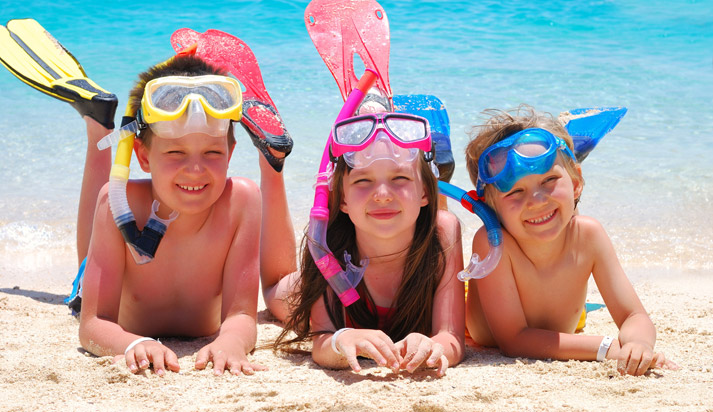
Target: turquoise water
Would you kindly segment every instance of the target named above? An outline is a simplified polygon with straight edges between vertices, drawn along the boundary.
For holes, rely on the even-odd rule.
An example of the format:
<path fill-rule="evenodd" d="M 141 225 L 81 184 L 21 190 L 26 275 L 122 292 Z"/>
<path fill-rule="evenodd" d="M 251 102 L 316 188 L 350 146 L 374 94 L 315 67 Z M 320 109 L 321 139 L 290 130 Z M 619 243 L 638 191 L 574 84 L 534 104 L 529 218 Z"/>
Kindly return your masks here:
<path fill-rule="evenodd" d="M 712 269 L 713 233 L 708 218 L 713 215 L 713 151 L 710 134 L 713 130 L 713 3 L 706 1 L 551 1 L 547 2 L 453 1 L 382 1 L 391 25 L 390 78 L 394 94 L 423 93 L 439 95 L 449 110 L 457 169 L 452 182 L 468 189 L 470 185 L 462 158 L 469 128 L 483 120 L 478 113 L 487 108 L 509 109 L 523 102 L 553 113 L 586 106 L 627 106 L 630 112 L 584 163 L 585 187 L 581 212 L 600 218 L 614 240 L 620 256 L 627 265 L 676 267 L 695 270 Z M 119 1 L 105 3 L 32 1 L 3 4 L 1 19 L 34 17 L 80 60 L 91 79 L 120 96 L 121 107 L 137 73 L 172 54 L 168 38 L 175 29 L 189 27 L 199 31 L 215 28 L 230 32 L 249 44 L 259 61 L 265 83 L 296 143 L 285 172 L 293 216 L 299 230 L 306 222 L 317 165 L 330 125 L 342 104 L 336 85 L 312 44 L 302 20 L 307 1 L 224 1 L 202 2 L 158 1 L 142 3 Z M 0 69 L 0 181 L 0 252 L 3 269 L 19 269 L 40 251 L 71 256 L 74 245 L 74 224 L 85 149 L 84 123 L 70 106 L 41 95 Z M 246 135 L 240 134 L 230 173 L 257 179 L 257 154 Z M 457 210 L 465 225 L 466 245 L 479 224 L 475 218 Z M 134 165 L 131 176 L 143 176 Z M 40 259 L 35 265 L 52 264 Z"/>

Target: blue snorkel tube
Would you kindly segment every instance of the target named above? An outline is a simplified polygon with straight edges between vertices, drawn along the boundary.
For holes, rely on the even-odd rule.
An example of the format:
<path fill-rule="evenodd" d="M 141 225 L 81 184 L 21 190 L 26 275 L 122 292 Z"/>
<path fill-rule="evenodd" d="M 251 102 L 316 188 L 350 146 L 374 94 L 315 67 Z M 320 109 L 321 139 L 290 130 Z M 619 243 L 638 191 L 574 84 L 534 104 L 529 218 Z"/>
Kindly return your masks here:
<path fill-rule="evenodd" d="M 459 272 L 457 276 L 460 281 L 465 281 L 471 279 L 480 279 L 485 277 L 491 273 L 497 266 L 502 255 L 503 244 L 503 239 L 501 226 L 496 214 L 474 191 L 468 192 L 447 182 L 439 181 L 438 186 L 441 194 L 456 200 L 460 202 L 465 208 L 479 217 L 483 223 L 487 231 L 487 236 L 490 249 L 484 260 L 480 260 L 478 254 L 473 253 L 468 265 L 463 271 Z"/>

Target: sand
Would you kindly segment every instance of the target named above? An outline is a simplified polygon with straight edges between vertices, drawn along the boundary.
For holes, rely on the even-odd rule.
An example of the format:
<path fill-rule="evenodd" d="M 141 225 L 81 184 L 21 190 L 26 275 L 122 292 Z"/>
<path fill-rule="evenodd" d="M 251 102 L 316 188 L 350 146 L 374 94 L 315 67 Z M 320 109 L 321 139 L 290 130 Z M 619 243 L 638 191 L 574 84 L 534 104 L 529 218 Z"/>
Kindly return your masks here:
<path fill-rule="evenodd" d="M 251 376 L 213 376 L 211 371 L 198 371 L 193 368 L 196 352 L 208 342 L 208 338 L 191 340 L 169 339 L 163 340 L 178 354 L 182 371 L 161 378 L 151 372 L 134 375 L 121 363 L 113 364 L 111 357 L 97 358 L 81 349 L 77 336 L 78 322 L 61 302 L 69 291 L 71 254 L 67 253 L 59 264 L 45 261 L 24 271 L 0 264 L 0 411 L 292 411 L 346 410 L 350 411 L 395 410 L 429 411 L 466 410 L 502 411 L 519 410 L 612 411 L 627 410 L 713 411 L 713 286 L 711 271 L 683 272 L 668 268 L 626 268 L 658 331 L 657 348 L 681 366 L 679 370 L 654 370 L 641 377 L 620 376 L 613 362 L 544 361 L 507 358 L 495 351 L 469 347 L 462 363 L 449 369 L 445 377 L 439 379 L 431 369 L 395 375 L 365 359 L 362 373 L 321 369 L 308 356 L 275 354 L 270 350 L 256 350 L 251 359 L 270 369 Z M 617 328 L 604 308 L 591 313 L 584 333 L 616 335 Z M 271 342 L 281 329 L 261 304 L 259 315 L 259 345 Z M 589 302 L 603 302 L 593 284 L 588 297 Z M 63 268 L 63 272 L 43 270 L 44 265 Z"/>

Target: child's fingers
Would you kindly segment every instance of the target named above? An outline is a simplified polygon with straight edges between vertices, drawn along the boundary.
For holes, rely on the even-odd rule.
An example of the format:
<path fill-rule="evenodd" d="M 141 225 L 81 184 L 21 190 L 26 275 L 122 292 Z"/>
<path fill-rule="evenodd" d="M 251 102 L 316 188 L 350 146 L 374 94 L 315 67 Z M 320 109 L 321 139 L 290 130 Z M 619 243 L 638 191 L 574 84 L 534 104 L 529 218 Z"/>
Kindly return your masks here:
<path fill-rule="evenodd" d="M 253 375 L 255 371 L 263 371 L 268 369 L 266 367 L 259 364 L 254 364 L 245 359 L 243 360 L 237 360 L 229 363 L 228 371 L 234 375 L 240 375 L 241 372 L 246 375 Z"/>
<path fill-rule="evenodd" d="M 137 344 L 133 349 L 134 355 L 139 369 L 148 369 L 150 365 L 150 361 L 148 358 L 145 345 L 141 344 Z M 131 358 L 131 350 L 126 354 Z"/>
<path fill-rule="evenodd" d="M 440 356 L 440 365 L 437 371 L 438 376 L 440 377 L 444 376 L 449 365 L 449 362 L 445 355 Z"/>
<path fill-rule="evenodd" d="M 164 358 L 166 366 L 170 371 L 175 372 L 179 372 L 180 370 L 180 366 L 178 362 L 177 356 L 172 350 L 168 349 L 166 349 L 165 354 L 165 358 Z"/>
<path fill-rule="evenodd" d="M 406 369 L 411 373 L 427 359 L 432 352 L 432 342 L 424 338 L 418 345 L 412 355 L 411 359 L 406 366 Z"/>
<path fill-rule="evenodd" d="M 233 359 L 227 361 L 225 370 L 231 374 L 237 376 L 243 374 L 250 375 L 254 374 L 252 369 L 247 361 L 244 363 L 237 359 Z"/>
<path fill-rule="evenodd" d="M 204 370 L 207 365 L 209 360 L 209 356 L 210 352 L 208 346 L 201 348 L 198 353 L 197 356 L 195 364 L 195 368 L 198 370 Z"/>
<path fill-rule="evenodd" d="M 387 341 L 382 340 L 378 340 L 374 343 L 374 346 L 378 351 L 381 356 L 381 360 L 377 360 L 376 358 L 371 358 L 377 361 L 381 366 L 386 366 L 397 372 L 399 368 L 399 351 L 390 339 Z"/>
<path fill-rule="evenodd" d="M 652 367 L 667 369 L 672 370 L 676 370 L 680 367 L 674 362 L 666 358 L 664 354 L 659 352 L 654 355 L 653 363 Z"/>
<path fill-rule="evenodd" d="M 351 345 L 347 345 L 340 348 L 340 349 L 345 357 L 351 369 L 355 372 L 360 372 L 361 368 L 358 362 L 356 355 L 356 347 Z"/>
<path fill-rule="evenodd" d="M 131 373 L 137 373 L 139 370 L 137 362 L 134 354 L 134 350 L 133 349 L 129 351 L 128 351 L 126 355 L 124 356 L 126 363 L 127 366 Z"/>
<path fill-rule="evenodd" d="M 627 356 L 619 359 L 618 366 L 619 371 L 622 375 L 627 374 L 636 376 L 636 373 L 639 367 L 642 358 L 643 352 L 640 347 L 630 345 L 624 353 Z"/>
<path fill-rule="evenodd" d="M 159 350 L 154 349 L 154 351 L 147 353 L 151 359 L 153 367 L 154 373 L 160 376 L 165 376 L 164 352 Z"/>
<path fill-rule="evenodd" d="M 224 372 L 227 361 L 227 356 L 222 350 L 218 350 L 217 352 L 212 354 L 213 368 L 214 375 L 220 375 Z"/>
<path fill-rule="evenodd" d="M 438 343 L 434 343 L 431 350 L 431 354 L 425 364 L 429 367 L 436 367 L 442 360 L 444 349 L 442 345 Z"/>
<path fill-rule="evenodd" d="M 372 359 L 381 366 L 386 366 L 387 364 L 386 358 L 383 356 L 381 351 L 384 350 L 388 353 L 388 348 L 384 348 L 382 344 L 380 348 L 375 345 L 380 345 L 380 341 L 375 344 L 369 341 L 365 341 L 357 344 L 357 354 L 360 356 L 364 356 Z"/>
<path fill-rule="evenodd" d="M 655 364 L 654 361 L 654 354 L 649 351 L 643 351 L 638 367 L 635 371 L 635 376 L 639 376 L 644 374 L 649 368 L 653 368 Z"/>
<path fill-rule="evenodd" d="M 679 369 L 679 365 L 674 362 L 670 360 L 666 359 L 663 364 L 662 368 L 663 368 L 671 370 L 677 370 Z"/>

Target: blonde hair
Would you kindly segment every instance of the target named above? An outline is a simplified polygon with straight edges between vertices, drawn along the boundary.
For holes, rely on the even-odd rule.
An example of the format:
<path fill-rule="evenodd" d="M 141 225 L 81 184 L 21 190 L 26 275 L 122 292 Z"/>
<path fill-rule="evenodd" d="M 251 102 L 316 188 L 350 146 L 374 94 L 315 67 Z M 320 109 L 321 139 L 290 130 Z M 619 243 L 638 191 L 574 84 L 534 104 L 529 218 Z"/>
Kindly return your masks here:
<path fill-rule="evenodd" d="M 526 104 L 522 104 L 516 108 L 506 111 L 495 109 L 487 109 L 481 113 L 489 117 L 483 125 L 474 126 L 469 133 L 471 140 L 468 144 L 465 151 L 466 157 L 466 167 L 473 185 L 477 187 L 478 173 L 478 161 L 483 152 L 489 147 L 520 131 L 530 128 L 541 128 L 564 140 L 568 147 L 573 151 L 573 140 L 562 123 L 553 117 L 550 113 L 538 112 L 532 107 Z M 583 187 L 584 180 L 576 162 L 569 157 L 558 151 L 558 155 L 571 178 Z M 494 208 L 494 194 L 492 185 L 485 185 L 485 200 L 487 204 Z M 579 196 L 575 201 L 575 207 L 579 200 Z"/>

